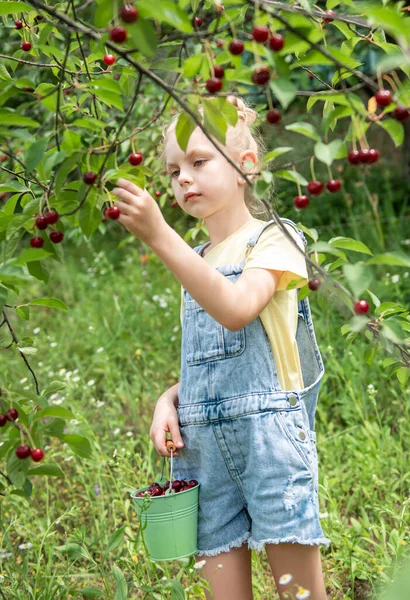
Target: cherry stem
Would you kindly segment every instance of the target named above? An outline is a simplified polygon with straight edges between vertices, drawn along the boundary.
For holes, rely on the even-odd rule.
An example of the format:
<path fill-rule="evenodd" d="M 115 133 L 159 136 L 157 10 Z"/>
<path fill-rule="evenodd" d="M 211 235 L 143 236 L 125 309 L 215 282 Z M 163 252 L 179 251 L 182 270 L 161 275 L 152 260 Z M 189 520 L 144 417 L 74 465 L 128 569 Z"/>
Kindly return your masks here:
<path fill-rule="evenodd" d="M 209 43 L 205 38 L 204 41 L 205 52 L 207 56 L 210 67 L 211 77 L 215 77 L 214 65 L 212 56 L 212 52 L 210 48 Z"/>
<path fill-rule="evenodd" d="M 393 79 L 386 74 L 384 74 L 383 77 L 383 79 L 389 82 L 391 86 L 395 93 L 399 92 L 398 91 L 398 88 L 396 84 Z"/>
<path fill-rule="evenodd" d="M 379 66 L 376 70 L 376 74 L 378 82 L 379 88 L 379 89 L 383 89 L 383 85 L 381 73 L 380 67 Z"/>
<path fill-rule="evenodd" d="M 314 180 L 316 180 L 316 177 L 314 167 L 314 163 L 315 157 L 313 154 L 310 160 L 310 169 L 313 181 Z"/>
<path fill-rule="evenodd" d="M 93 149 L 91 146 L 90 148 L 87 152 L 86 157 L 87 170 L 90 172 L 91 171 L 90 160 L 90 154 L 92 153 Z"/>
<path fill-rule="evenodd" d="M 300 183 L 297 179 L 296 182 L 296 183 L 298 191 L 298 195 L 301 196 L 302 194 Z M 295 165 L 292 165 L 292 168 L 295 173 L 296 173 L 296 169 Z"/>
<path fill-rule="evenodd" d="M 327 165 L 327 168 L 330 179 L 333 179 L 333 176 L 330 165 Z"/>
<path fill-rule="evenodd" d="M 271 111 L 274 107 L 273 104 L 273 101 L 271 91 L 269 86 L 266 87 L 267 94 L 268 106 Z"/>

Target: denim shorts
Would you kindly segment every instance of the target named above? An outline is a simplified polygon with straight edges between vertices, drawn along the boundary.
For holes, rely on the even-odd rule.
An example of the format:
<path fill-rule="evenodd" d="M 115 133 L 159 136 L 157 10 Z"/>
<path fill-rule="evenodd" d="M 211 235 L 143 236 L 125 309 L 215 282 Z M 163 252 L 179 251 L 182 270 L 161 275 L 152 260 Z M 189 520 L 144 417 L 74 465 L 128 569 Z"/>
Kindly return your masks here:
<path fill-rule="evenodd" d="M 323 534 L 319 518 L 318 481 L 318 464 L 314 419 L 320 383 L 324 372 L 323 362 L 317 345 L 307 298 L 299 301 L 297 339 L 305 388 L 301 390 L 281 390 L 269 339 L 259 317 L 238 331 L 228 330 L 212 319 L 184 289 L 184 301 L 178 417 L 184 446 L 173 461 L 175 479 L 196 479 L 199 483 L 198 540 L 198 556 L 213 556 L 240 546 L 247 540 L 249 548 L 261 552 L 265 544 L 292 543 L 329 546 L 331 540 Z M 241 274 L 244 263 L 216 267 L 222 274 L 234 281 Z M 252 246 L 269 222 L 251 238 L 247 245 Z M 203 246 L 193 249 L 200 253 Z"/>

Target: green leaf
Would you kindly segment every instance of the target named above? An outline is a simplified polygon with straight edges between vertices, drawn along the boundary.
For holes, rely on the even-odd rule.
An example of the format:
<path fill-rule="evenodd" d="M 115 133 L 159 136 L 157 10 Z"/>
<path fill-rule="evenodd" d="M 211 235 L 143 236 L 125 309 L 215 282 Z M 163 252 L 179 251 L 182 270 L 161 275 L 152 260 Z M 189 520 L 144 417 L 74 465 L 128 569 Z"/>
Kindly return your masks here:
<path fill-rule="evenodd" d="M 189 79 L 193 77 L 198 74 L 201 68 L 203 62 L 204 56 L 203 54 L 197 54 L 199 55 L 194 55 L 187 58 L 183 63 L 183 69 L 184 77 Z"/>
<path fill-rule="evenodd" d="M 113 533 L 111 536 L 106 549 L 103 554 L 105 556 L 110 552 L 118 547 L 121 543 L 124 537 L 125 527 L 126 529 L 126 523 L 125 525 Z"/>
<path fill-rule="evenodd" d="M 166 22 L 174 28 L 184 33 L 193 33 L 193 27 L 187 15 L 186 11 L 183 10 L 182 7 L 169 0 L 161 0 L 161 2 L 152 2 L 152 0 L 139 0 L 138 5 L 139 14 L 145 18 L 154 19 L 159 22 Z"/>
<path fill-rule="evenodd" d="M 33 418 L 33 422 L 44 417 L 51 417 L 60 418 L 66 420 L 73 419 L 74 415 L 71 411 L 61 406 L 49 406 L 35 413 Z"/>
<path fill-rule="evenodd" d="M 115 106 L 118 110 L 123 111 L 123 104 L 121 96 L 118 93 L 103 89 L 94 89 L 93 92 L 98 99 L 105 104 L 109 106 Z"/>
<path fill-rule="evenodd" d="M 285 126 L 285 129 L 290 131 L 295 132 L 320 142 L 321 139 L 315 128 L 312 124 L 304 122 L 296 122 Z"/>
<path fill-rule="evenodd" d="M 32 144 L 25 153 L 24 160 L 25 165 L 27 173 L 29 173 L 34 170 L 36 166 L 40 163 L 46 150 L 48 142 L 46 139 L 40 139 Z"/>
<path fill-rule="evenodd" d="M 381 302 L 377 296 L 372 292 L 368 289 L 366 289 L 367 294 L 368 293 L 372 300 L 376 308 L 380 306 Z"/>
<path fill-rule="evenodd" d="M 274 173 L 275 176 L 295 183 L 299 183 L 301 185 L 307 185 L 308 181 L 298 172 L 293 170 L 279 170 Z"/>
<path fill-rule="evenodd" d="M 114 577 L 116 581 L 116 591 L 115 595 L 114 600 L 126 600 L 128 596 L 128 589 L 125 577 L 122 571 L 115 565 L 114 565 L 112 570 Z"/>
<path fill-rule="evenodd" d="M 82 458 L 89 458 L 92 454 L 92 448 L 90 443 L 88 439 L 82 436 L 75 434 L 65 434 L 58 436 L 61 440 L 69 445 L 73 452 Z"/>
<path fill-rule="evenodd" d="M 375 121 L 378 125 L 384 129 L 390 136 L 394 143 L 396 147 L 401 145 L 404 140 L 404 128 L 402 123 L 393 119 L 387 119 L 383 121 Z"/>
<path fill-rule="evenodd" d="M 34 261 L 39 261 L 43 260 L 52 255 L 52 254 L 48 252 L 43 249 L 37 248 L 28 248 L 22 252 L 19 256 L 9 261 L 16 266 L 25 266 L 25 264 Z"/>
<path fill-rule="evenodd" d="M 40 127 L 40 123 L 28 117 L 26 117 L 16 112 L 5 109 L 0 109 L 0 121 L 1 125 L 6 126 L 31 127 Z"/>
<path fill-rule="evenodd" d="M 401 384 L 405 385 L 410 375 L 410 369 L 406 367 L 401 367 L 396 373 L 396 375 Z"/>
<path fill-rule="evenodd" d="M 284 110 L 286 110 L 293 100 L 295 99 L 297 91 L 297 87 L 293 84 L 289 78 L 281 77 L 277 79 L 272 79 L 270 82 L 270 87 L 274 94 L 275 94 Z"/>
<path fill-rule="evenodd" d="M 127 49 L 136 48 L 146 57 L 151 58 L 155 55 L 158 41 L 157 35 L 153 24 L 140 16 L 137 21 L 131 25 L 127 25 L 128 37 L 125 44 Z M 159 3 L 156 3 L 154 7 L 158 7 Z"/>
<path fill-rule="evenodd" d="M 80 227 L 84 234 L 89 237 L 97 230 L 102 218 L 100 210 L 92 203 L 88 195 L 86 202 L 82 206 L 79 212 L 79 221 Z"/>
<path fill-rule="evenodd" d="M 189 140 L 192 133 L 197 126 L 197 125 L 191 116 L 187 112 L 182 112 L 179 116 L 176 126 L 176 130 L 175 130 L 177 141 L 181 149 L 186 152 Z"/>
<path fill-rule="evenodd" d="M 342 268 L 348 284 L 353 294 L 358 298 L 364 290 L 370 286 L 373 280 L 373 275 L 364 263 L 359 262 L 354 264 L 345 264 Z"/>
<path fill-rule="evenodd" d="M 317 159 L 329 166 L 333 163 L 340 148 L 342 144 L 342 140 L 334 140 L 328 144 L 317 142 L 314 147 L 314 153 Z"/>
<path fill-rule="evenodd" d="M 330 239 L 328 243 L 336 247 L 354 251 L 356 252 L 360 252 L 368 254 L 373 255 L 369 248 L 363 243 L 354 239 L 341 236 Z"/>
<path fill-rule="evenodd" d="M 263 157 L 263 162 L 266 163 L 272 160 L 278 156 L 293 150 L 293 147 L 278 147 L 266 154 L 264 158 Z"/>
<path fill-rule="evenodd" d="M 45 306 L 59 309 L 68 311 L 69 310 L 65 303 L 60 300 L 56 298 L 50 297 L 46 297 L 42 298 L 37 298 L 33 300 L 28 303 L 30 305 L 34 305 Z"/>
<path fill-rule="evenodd" d="M 41 396 L 47 396 L 58 391 L 65 389 L 66 385 L 68 385 L 64 382 L 58 381 L 53 381 L 41 392 Z"/>
<path fill-rule="evenodd" d="M 204 111 L 204 125 L 206 130 L 218 140 L 221 144 L 225 144 L 226 140 L 226 135 L 228 124 L 221 110 L 221 99 L 217 98 L 211 98 L 209 99 L 203 98 L 202 103 Z"/>
<path fill-rule="evenodd" d="M 48 283 L 50 274 L 48 267 L 40 261 L 32 261 L 27 264 L 27 268 L 30 274 L 37 279 Z"/>
<path fill-rule="evenodd" d="M 88 598 L 94 599 L 107 598 L 108 596 L 103 592 L 99 589 L 95 588 L 79 588 L 71 591 L 75 592 L 79 592 L 83 597 Z"/>
<path fill-rule="evenodd" d="M 60 552 L 67 553 L 71 559 L 75 559 L 82 558 L 89 559 L 88 553 L 83 547 L 76 543 L 70 543 L 60 546 L 54 546 L 54 549 Z"/>
<path fill-rule="evenodd" d="M 0 2 L 0 15 L 9 15 L 14 13 L 29 12 L 33 12 L 33 11 L 37 12 L 37 9 L 23 2 L 10 2 Z"/>
<path fill-rule="evenodd" d="M 7 472 L 8 476 L 15 487 L 20 488 L 22 487 L 26 479 L 29 466 L 28 459 L 23 460 L 17 457 L 15 453 L 15 447 L 9 454 L 7 460 Z"/>
<path fill-rule="evenodd" d="M 65 477 L 65 474 L 57 463 L 48 463 L 50 464 L 45 464 L 34 467 L 28 470 L 27 476 L 36 475 L 40 475 L 54 477 Z"/>
<path fill-rule="evenodd" d="M 374 257 L 368 260 L 366 264 L 381 264 L 393 266 L 406 267 L 410 267 L 410 257 L 406 254 L 399 251 L 394 252 L 384 253 L 375 255 Z"/>

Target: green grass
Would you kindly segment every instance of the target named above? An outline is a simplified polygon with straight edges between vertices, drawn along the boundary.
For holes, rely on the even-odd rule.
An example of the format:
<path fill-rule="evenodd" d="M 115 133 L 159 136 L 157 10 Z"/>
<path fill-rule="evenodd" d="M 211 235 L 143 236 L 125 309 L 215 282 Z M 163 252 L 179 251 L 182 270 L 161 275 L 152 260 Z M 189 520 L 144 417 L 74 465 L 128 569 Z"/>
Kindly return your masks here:
<path fill-rule="evenodd" d="M 94 587 L 113 597 L 126 579 L 129 599 L 171 598 L 170 590 L 181 589 L 186 598 L 204 598 L 200 570 L 194 568 L 193 559 L 172 563 L 153 563 L 146 554 L 129 492 L 152 482 L 163 464 L 148 435 L 157 398 L 180 378 L 180 284 L 151 252 L 144 260 L 144 246 L 137 240 L 118 246 L 126 231 L 116 234 L 116 225 L 110 222 L 107 236 L 97 233 L 91 242 L 77 242 L 75 234 L 65 245 L 65 264 L 53 263 L 51 280 L 47 285 L 34 281 L 19 299 L 20 304 L 39 296 L 57 296 L 70 307 L 69 313 L 37 306 L 30 309 L 30 321 L 24 321 L 8 310 L 16 337 L 33 336 L 39 351 L 28 358 L 43 390 L 53 379 L 67 382 L 66 389 L 50 397 L 50 402 L 72 409 L 76 420 L 66 423 L 65 432 L 86 435 L 95 449 L 92 459 L 82 459 L 53 437 L 44 462 L 54 459 L 65 473 L 65 478 L 33 477 L 33 493 L 29 501 L 14 494 L 0 497 L 0 528 L 0 586 L 7 599 L 63 600 L 86 597 L 74 590 Z M 339 330 L 345 320 L 322 287 L 317 294 L 310 296 L 316 333 L 326 366 L 316 418 L 319 465 L 319 492 L 323 531 L 332 541 L 331 548 L 321 550 L 326 585 L 331 599 L 359 599 L 380 597 L 380 586 L 394 578 L 402 561 L 408 553 L 410 519 L 408 509 L 410 424 L 410 394 L 394 379 L 387 380 L 381 364 L 386 355 L 378 354 L 371 367 L 362 359 L 369 342 L 361 336 L 347 348 Z M 382 249 L 384 239 L 388 250 L 405 249 L 408 214 L 397 203 L 392 190 L 379 217 L 382 239 L 373 214 L 362 220 L 358 237 L 376 252 Z M 409 303 L 410 278 L 405 269 L 379 267 L 372 291 L 381 299 Z M 35 391 L 33 378 L 16 351 L 3 351 L 2 373 L 13 389 Z M 253 553 L 254 600 L 267 600 L 275 597 L 273 579 L 265 555 Z M 317 228 L 323 240 L 336 235 L 355 235 L 338 211 L 334 223 L 324 218 L 321 231 L 317 213 L 289 216 Z M 124 526 L 124 536 L 117 547 L 105 553 L 112 535 Z M 367 214 L 365 197 L 352 208 L 353 221 Z"/>

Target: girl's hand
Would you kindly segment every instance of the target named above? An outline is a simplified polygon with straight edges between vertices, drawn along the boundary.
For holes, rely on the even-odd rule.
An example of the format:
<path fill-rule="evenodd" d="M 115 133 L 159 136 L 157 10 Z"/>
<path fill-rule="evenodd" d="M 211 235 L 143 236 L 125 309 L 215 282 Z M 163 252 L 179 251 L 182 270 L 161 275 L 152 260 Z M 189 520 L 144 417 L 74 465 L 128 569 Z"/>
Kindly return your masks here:
<path fill-rule="evenodd" d="M 146 189 L 142 189 L 127 179 L 121 178 L 117 180 L 117 187 L 112 190 L 112 194 L 120 199 L 113 204 L 118 207 L 121 213 L 118 220 L 123 224 L 130 233 L 142 241 L 150 245 L 162 234 L 164 228 L 168 226 L 164 218 L 158 205 Z"/>

